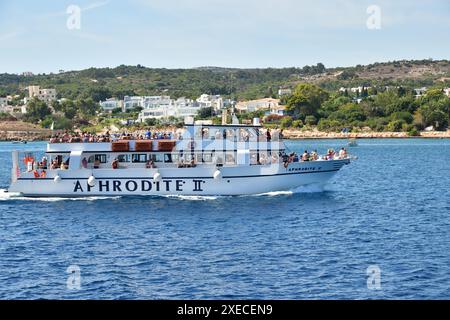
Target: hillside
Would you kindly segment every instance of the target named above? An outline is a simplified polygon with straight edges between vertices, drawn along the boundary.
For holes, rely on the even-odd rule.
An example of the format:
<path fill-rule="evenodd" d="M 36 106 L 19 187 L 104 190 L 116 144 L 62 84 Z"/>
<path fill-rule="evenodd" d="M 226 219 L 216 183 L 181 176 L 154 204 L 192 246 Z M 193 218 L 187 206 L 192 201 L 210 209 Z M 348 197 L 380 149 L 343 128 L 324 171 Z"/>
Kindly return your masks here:
<path fill-rule="evenodd" d="M 56 88 L 59 96 L 71 99 L 91 97 L 95 100 L 103 100 L 112 96 L 122 97 L 126 95 L 169 95 L 173 97 L 184 96 L 194 98 L 203 93 L 224 95 L 238 100 L 264 97 L 274 95 L 280 86 L 294 87 L 298 82 L 311 82 L 330 90 L 334 90 L 342 86 L 375 85 L 399 85 L 410 87 L 450 84 L 450 61 L 446 60 L 433 61 L 429 60 L 418 60 L 414 61 L 398 61 L 343 68 L 326 68 L 321 62 L 315 66 L 306 66 L 302 68 L 288 68 L 244 69 L 209 67 L 203 67 L 191 69 L 156 69 L 139 66 L 126 66 L 122 65 L 115 68 L 92 68 L 79 71 L 73 71 L 56 74 L 43 74 L 31 76 L 26 76 L 11 74 L 0 74 L 0 96 L 12 94 L 25 94 L 24 89 L 31 84 L 46 87 Z"/>

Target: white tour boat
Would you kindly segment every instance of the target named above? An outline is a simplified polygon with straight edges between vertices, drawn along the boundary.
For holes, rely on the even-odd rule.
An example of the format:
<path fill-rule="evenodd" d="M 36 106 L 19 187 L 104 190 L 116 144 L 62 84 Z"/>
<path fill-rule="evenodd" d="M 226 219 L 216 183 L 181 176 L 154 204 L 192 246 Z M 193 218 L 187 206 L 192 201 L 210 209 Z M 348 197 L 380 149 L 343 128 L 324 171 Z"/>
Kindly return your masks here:
<path fill-rule="evenodd" d="M 48 143 L 46 151 L 41 154 L 13 151 L 12 183 L 8 191 L 31 197 L 70 197 L 136 195 L 233 195 L 256 194 L 278 191 L 292 190 L 300 186 L 311 185 L 323 185 L 346 164 L 350 164 L 350 157 L 346 154 L 319 157 L 315 160 L 303 161 L 297 156 L 287 154 L 285 144 L 274 132 L 273 136 L 263 134 L 257 120 L 254 125 L 186 125 L 184 133 L 175 139 L 159 139 L 119 140 L 108 142 L 92 142 Z"/>

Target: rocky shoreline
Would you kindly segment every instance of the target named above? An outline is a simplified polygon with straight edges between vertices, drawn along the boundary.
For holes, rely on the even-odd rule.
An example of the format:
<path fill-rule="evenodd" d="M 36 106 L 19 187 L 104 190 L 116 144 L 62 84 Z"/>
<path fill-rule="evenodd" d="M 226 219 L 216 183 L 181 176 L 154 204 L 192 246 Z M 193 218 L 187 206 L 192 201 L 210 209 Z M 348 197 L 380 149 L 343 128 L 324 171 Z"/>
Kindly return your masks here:
<path fill-rule="evenodd" d="M 287 129 L 283 131 L 283 134 L 286 139 L 348 139 L 352 138 L 363 139 L 394 138 L 450 138 L 450 130 L 444 131 L 424 131 L 420 132 L 418 136 L 410 136 L 405 132 L 364 132 L 344 133 L 313 131 L 307 131 Z"/>

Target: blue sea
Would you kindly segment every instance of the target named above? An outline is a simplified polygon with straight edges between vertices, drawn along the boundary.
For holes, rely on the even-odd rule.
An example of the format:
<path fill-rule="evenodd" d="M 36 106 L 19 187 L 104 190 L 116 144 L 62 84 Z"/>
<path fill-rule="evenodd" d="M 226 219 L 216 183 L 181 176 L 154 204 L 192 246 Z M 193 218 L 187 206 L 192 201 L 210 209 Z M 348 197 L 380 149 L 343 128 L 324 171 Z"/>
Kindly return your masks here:
<path fill-rule="evenodd" d="M 263 195 L 232 197 L 128 197 L 71 199 L 25 199 L 0 192 L 0 299 L 450 299 L 450 140 L 430 139 L 375 139 L 358 141 L 359 146 L 348 149 L 359 159 L 342 169 L 324 190 L 301 188 L 291 192 L 275 192 Z M 11 160 L 10 151 L 14 149 L 42 150 L 46 144 L 37 142 L 24 145 L 0 143 L 0 189 L 6 189 L 9 183 Z M 322 154 L 330 147 L 336 148 L 346 145 L 346 140 L 287 141 L 290 149 L 300 152 L 317 148 Z"/>

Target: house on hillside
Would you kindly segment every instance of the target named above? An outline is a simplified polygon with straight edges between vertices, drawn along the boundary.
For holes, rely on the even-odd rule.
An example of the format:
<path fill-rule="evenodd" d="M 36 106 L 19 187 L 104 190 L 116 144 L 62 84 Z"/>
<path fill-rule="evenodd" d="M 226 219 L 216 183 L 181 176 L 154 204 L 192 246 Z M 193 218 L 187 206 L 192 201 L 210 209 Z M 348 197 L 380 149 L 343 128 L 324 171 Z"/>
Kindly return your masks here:
<path fill-rule="evenodd" d="M 279 106 L 280 100 L 281 99 L 265 98 L 264 99 L 260 99 L 247 101 L 238 102 L 235 107 L 236 111 L 239 112 L 252 112 L 262 110 L 270 110 Z"/>

